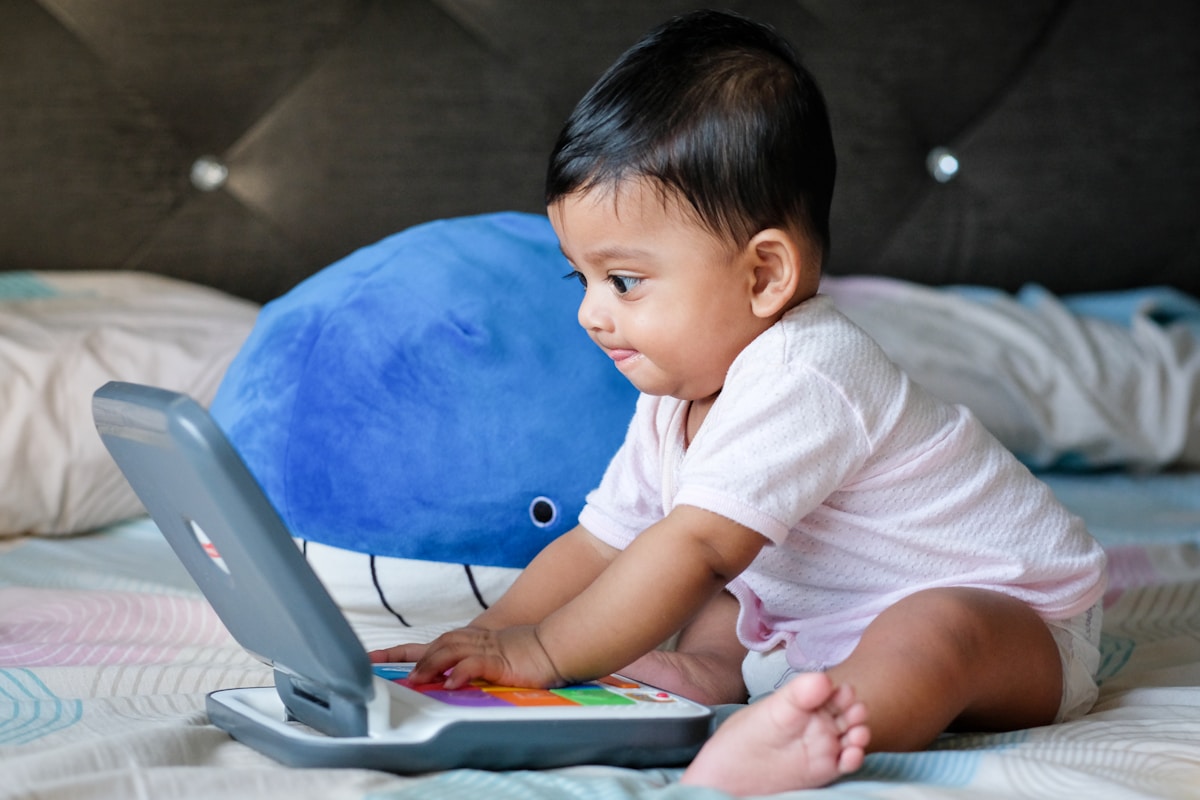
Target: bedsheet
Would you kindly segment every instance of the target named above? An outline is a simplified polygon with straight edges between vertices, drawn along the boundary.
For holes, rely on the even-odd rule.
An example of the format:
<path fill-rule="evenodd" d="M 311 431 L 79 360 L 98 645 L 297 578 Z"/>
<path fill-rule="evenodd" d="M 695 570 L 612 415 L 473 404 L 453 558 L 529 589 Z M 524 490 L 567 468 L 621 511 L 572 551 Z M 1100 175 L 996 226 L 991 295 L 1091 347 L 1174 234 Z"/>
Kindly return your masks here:
<path fill-rule="evenodd" d="M 399 776 L 367 770 L 288 769 L 238 743 L 208 723 L 203 707 L 205 693 L 223 687 L 270 684 L 270 672 L 233 642 L 149 520 L 139 520 L 73 539 L 17 539 L 0 547 L 0 797 L 127 797 L 366 798 L 658 798 L 712 800 L 718 793 L 678 785 L 676 769 L 633 770 L 586 766 L 542 772 L 453 771 L 426 776 Z M 1077 797 L 1102 798 L 1200 798 L 1200 472 L 1146 475 L 1110 474 L 1046 476 L 1063 501 L 1083 515 L 1111 555 L 1111 584 L 1106 598 L 1101 697 L 1093 712 L 1077 722 L 1004 734 L 946 735 L 925 753 L 871 755 L 863 771 L 828 788 L 784 797 L 879 798 Z M 393 621 L 359 615 L 350 619 L 367 647 L 395 642 L 400 636 L 432 637 L 438 630 L 398 631 Z"/>

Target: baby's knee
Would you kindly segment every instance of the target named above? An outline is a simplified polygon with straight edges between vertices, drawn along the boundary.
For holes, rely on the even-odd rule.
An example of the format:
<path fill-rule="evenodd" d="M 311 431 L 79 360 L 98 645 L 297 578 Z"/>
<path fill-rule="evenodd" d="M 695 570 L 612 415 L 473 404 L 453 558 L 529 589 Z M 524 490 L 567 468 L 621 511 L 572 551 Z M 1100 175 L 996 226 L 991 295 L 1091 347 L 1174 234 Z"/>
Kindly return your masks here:
<path fill-rule="evenodd" d="M 1021 600 L 994 590 L 970 587 L 941 587 L 917 591 L 897 602 L 889 611 L 913 617 L 917 622 L 924 621 L 954 628 L 964 627 L 975 628 L 980 626 L 987 628 L 994 622 L 1014 619 L 1043 624 L 1033 608 Z"/>
<path fill-rule="evenodd" d="M 1037 649 L 1053 650 L 1053 640 L 1045 623 L 1029 605 L 1018 599 L 992 590 L 964 587 L 947 587 L 920 591 L 901 600 L 878 617 L 871 626 L 894 627 L 912 639 L 912 643 L 926 649 L 930 657 L 937 657 L 953 663 L 971 663 L 984 659 L 995 659 L 998 653 L 1023 643 Z"/>

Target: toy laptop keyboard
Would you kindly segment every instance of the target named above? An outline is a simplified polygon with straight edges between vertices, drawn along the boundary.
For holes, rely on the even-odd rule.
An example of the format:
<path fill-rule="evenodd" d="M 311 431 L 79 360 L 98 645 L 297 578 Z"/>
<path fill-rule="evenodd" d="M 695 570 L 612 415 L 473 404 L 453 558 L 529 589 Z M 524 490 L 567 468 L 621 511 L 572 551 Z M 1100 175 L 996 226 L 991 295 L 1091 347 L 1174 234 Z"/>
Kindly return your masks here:
<path fill-rule="evenodd" d="M 622 717 L 621 711 L 645 710 L 638 705 L 649 703 L 657 707 L 666 706 L 665 714 L 688 713 L 685 706 L 677 706 L 675 695 L 617 675 L 555 689 L 536 689 L 500 686 L 479 680 L 458 689 L 449 690 L 441 683 L 414 684 L 407 680 L 413 664 L 375 664 L 372 669 L 374 674 L 417 693 L 438 703 L 428 708 L 440 709 L 442 704 L 480 710 L 479 718 L 486 719 L 492 712 L 519 709 L 547 709 L 546 716 L 553 718 L 561 716 L 557 710 L 567 707 L 610 707 L 615 713 L 611 716 Z"/>
<path fill-rule="evenodd" d="M 211 721 L 237 739 L 284 763 L 300 766 L 338 766 L 419 772 L 465 767 L 495 769 L 540 768 L 589 763 L 642 767 L 680 764 L 690 760 L 707 736 L 712 712 L 702 704 L 617 676 L 550 691 L 476 684 L 449 692 L 439 684 L 408 686 L 408 665 L 371 665 L 361 643 L 309 565 L 253 476 L 205 410 L 186 396 L 152 387 L 112 382 L 95 392 L 92 413 L 104 444 L 203 593 L 240 645 L 275 667 L 275 687 L 223 689 L 209 694 L 206 705 Z"/>

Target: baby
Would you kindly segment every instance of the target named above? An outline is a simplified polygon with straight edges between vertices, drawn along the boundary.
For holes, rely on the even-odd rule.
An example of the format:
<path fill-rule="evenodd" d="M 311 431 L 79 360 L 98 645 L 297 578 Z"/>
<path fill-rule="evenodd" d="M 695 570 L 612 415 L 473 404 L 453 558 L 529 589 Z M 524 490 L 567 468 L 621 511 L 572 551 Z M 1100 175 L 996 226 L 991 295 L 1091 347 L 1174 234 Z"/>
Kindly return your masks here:
<path fill-rule="evenodd" d="M 719 727 L 683 775 L 683 781 L 745 795 L 824 785 L 861 767 L 867 751 L 921 750 L 947 729 L 1004 730 L 1045 724 L 1086 713 L 1095 699 L 1104 554 L 1082 525 L 965 410 L 932 398 L 895 368 L 876 345 L 818 292 L 836 161 L 825 103 L 811 76 L 772 30 L 728 13 L 697 12 L 674 19 L 645 36 L 606 72 L 569 117 L 551 158 L 547 182 L 548 214 L 583 291 L 578 321 L 641 394 L 627 437 L 572 530 L 546 547 L 498 602 L 469 624 L 426 645 L 403 645 L 372 653 L 373 660 L 418 661 L 413 680 L 445 679 L 452 689 L 478 677 L 508 685 L 553 687 L 618 671 L 708 703 L 754 701 Z M 674 650 L 655 649 L 677 634 Z"/>

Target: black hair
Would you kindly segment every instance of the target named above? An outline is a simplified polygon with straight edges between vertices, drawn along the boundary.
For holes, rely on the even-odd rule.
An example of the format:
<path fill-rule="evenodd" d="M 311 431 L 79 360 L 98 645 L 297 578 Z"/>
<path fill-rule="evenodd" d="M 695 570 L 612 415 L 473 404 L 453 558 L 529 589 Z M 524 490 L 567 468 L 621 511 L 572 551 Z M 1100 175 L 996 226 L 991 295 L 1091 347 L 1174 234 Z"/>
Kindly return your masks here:
<path fill-rule="evenodd" d="M 770 28 L 729 12 L 701 11 L 678 16 L 655 28 L 617 59 L 578 104 L 565 123 L 550 158 L 546 184 L 547 206 L 575 192 L 615 186 L 630 178 L 649 178 L 667 192 L 677 192 L 694 210 L 702 224 L 717 235 L 742 245 L 764 228 L 779 227 L 807 236 L 823 255 L 829 248 L 829 211 L 837 166 L 826 107 L 821 91 L 786 41 Z"/>

